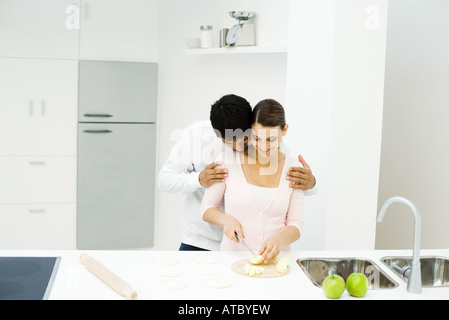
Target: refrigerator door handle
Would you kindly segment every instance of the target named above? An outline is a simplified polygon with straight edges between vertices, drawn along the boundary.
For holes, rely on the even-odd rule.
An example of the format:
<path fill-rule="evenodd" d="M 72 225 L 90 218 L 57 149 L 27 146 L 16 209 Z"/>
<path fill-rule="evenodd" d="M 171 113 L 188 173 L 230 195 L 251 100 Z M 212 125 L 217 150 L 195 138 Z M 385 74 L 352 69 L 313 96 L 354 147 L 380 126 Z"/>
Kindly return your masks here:
<path fill-rule="evenodd" d="M 82 132 L 89 133 L 110 133 L 113 131 L 109 130 L 85 130 Z"/>
<path fill-rule="evenodd" d="M 112 115 L 108 114 L 85 114 L 82 116 L 87 117 L 96 117 L 103 118 L 112 117 Z"/>

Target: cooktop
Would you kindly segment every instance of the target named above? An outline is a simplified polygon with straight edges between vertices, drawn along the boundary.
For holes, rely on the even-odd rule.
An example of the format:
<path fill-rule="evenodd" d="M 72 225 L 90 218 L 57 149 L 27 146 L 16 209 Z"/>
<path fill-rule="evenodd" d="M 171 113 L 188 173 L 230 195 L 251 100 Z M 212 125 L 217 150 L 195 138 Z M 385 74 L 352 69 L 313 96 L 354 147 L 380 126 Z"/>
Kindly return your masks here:
<path fill-rule="evenodd" d="M 43 300 L 48 299 L 51 289 L 60 261 L 60 257 L 0 257 L 0 300 Z"/>

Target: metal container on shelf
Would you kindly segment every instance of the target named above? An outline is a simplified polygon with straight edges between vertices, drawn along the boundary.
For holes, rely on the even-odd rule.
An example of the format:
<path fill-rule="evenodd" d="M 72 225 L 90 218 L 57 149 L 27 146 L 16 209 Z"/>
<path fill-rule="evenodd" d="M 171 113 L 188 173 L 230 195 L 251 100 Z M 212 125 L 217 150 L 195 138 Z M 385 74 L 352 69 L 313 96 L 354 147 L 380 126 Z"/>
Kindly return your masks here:
<path fill-rule="evenodd" d="M 220 47 L 226 47 L 227 45 L 227 44 L 226 40 L 227 34 L 229 30 L 228 28 L 224 28 L 220 30 Z"/>

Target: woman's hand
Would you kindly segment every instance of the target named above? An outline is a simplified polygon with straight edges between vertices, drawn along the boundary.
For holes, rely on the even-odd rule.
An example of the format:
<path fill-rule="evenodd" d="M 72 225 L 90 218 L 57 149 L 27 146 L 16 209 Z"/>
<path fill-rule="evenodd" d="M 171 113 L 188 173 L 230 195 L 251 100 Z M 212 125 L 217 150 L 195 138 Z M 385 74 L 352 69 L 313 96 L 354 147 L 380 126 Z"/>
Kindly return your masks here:
<path fill-rule="evenodd" d="M 279 233 L 273 235 L 266 240 L 262 245 L 258 255 L 262 255 L 264 258 L 264 262 L 268 262 L 277 256 L 280 252 L 280 247 L 288 245 L 292 243 L 300 238 L 300 232 L 296 226 L 288 226 Z"/>
<path fill-rule="evenodd" d="M 263 243 L 261 248 L 259 251 L 259 255 L 262 255 L 266 264 L 268 262 L 277 256 L 280 252 L 280 239 L 278 234 L 277 234 L 270 237 Z"/>
<path fill-rule="evenodd" d="M 237 234 L 239 239 L 243 239 L 244 237 L 243 229 L 240 223 L 234 216 L 221 212 L 218 208 L 214 207 L 209 207 L 203 214 L 203 220 L 214 225 L 218 226 L 223 227 L 223 232 L 231 241 L 239 242 L 235 234 Z"/>
<path fill-rule="evenodd" d="M 234 242 L 238 242 L 240 241 L 235 237 L 236 232 L 240 240 L 244 238 L 243 229 L 240 223 L 236 218 L 231 215 L 225 214 L 224 217 L 224 221 L 223 226 L 224 234 L 231 240 L 236 241 Z"/>

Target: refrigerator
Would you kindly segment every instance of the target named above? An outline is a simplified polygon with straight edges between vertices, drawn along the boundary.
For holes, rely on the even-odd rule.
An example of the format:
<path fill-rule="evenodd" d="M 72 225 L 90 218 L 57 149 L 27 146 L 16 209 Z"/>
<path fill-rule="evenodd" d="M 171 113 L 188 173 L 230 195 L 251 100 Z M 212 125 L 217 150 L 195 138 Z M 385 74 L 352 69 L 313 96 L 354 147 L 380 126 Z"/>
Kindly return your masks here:
<path fill-rule="evenodd" d="M 77 180 L 77 248 L 97 250 L 148 248 L 154 246 L 154 217 L 156 122 L 157 90 L 157 64 L 151 63 L 103 61 L 79 61 L 79 70 Z"/>

